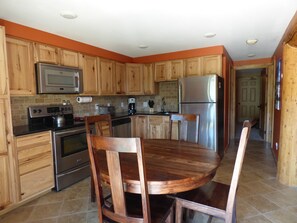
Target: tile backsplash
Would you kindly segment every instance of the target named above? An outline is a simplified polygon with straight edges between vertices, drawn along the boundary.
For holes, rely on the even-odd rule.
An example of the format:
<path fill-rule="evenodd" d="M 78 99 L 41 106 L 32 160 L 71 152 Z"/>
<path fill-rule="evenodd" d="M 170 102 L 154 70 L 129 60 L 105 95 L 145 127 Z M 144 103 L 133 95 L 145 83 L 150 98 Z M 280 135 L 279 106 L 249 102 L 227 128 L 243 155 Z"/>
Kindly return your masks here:
<path fill-rule="evenodd" d="M 43 95 L 29 96 L 24 96 L 20 97 L 12 96 L 11 98 L 12 118 L 13 126 L 25 125 L 28 124 L 27 117 L 27 107 L 32 105 L 55 104 L 61 104 L 63 100 L 68 101 L 73 105 L 74 112 L 74 116 L 78 116 L 91 115 L 96 112 L 95 108 L 95 104 L 105 105 L 109 104 L 116 107 L 116 112 L 126 112 L 128 107 L 128 100 L 129 96 L 94 96 L 91 103 L 77 103 L 76 99 L 77 95 L 72 95 L 64 94 L 60 95 L 52 94 L 41 94 Z M 154 100 L 155 103 L 154 108 L 155 111 L 161 111 L 161 101 L 164 96 L 164 98 L 166 103 L 165 108 L 166 111 L 178 111 L 178 91 L 177 82 L 160 82 L 159 85 L 159 91 L 158 95 L 146 96 L 132 96 L 136 98 L 136 108 L 138 112 L 143 111 L 149 111 L 149 107 L 144 107 L 144 102 L 147 102 L 149 100 Z M 123 107 L 120 105 L 123 104 Z"/>

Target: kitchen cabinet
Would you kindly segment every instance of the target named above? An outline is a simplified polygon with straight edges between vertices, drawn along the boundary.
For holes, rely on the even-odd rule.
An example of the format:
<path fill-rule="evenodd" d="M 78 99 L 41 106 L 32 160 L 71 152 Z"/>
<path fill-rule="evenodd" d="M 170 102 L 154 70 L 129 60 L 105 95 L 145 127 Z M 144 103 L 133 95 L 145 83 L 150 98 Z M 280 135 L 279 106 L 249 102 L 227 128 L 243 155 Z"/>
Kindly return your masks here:
<path fill-rule="evenodd" d="M 115 67 L 115 63 L 114 61 L 100 58 L 97 58 L 98 73 L 99 79 L 99 94 L 102 95 L 113 95 L 114 93 L 114 77 Z"/>
<path fill-rule="evenodd" d="M 79 67 L 79 53 L 77 52 L 72 51 L 44 44 L 38 43 L 33 43 L 34 49 L 34 63 L 40 62 L 56 64 L 73 67 Z"/>
<path fill-rule="evenodd" d="M 148 138 L 159 139 L 168 139 L 169 137 L 169 116 L 163 116 L 153 115 L 149 115 L 148 118 L 148 134 L 147 132 Z"/>
<path fill-rule="evenodd" d="M 183 60 L 173 60 L 171 61 L 159 62 L 155 63 L 155 80 L 156 82 L 165 81 L 177 80 L 179 78 L 184 76 L 184 65 Z"/>
<path fill-rule="evenodd" d="M 157 88 L 156 84 L 154 80 L 154 64 L 144 64 L 143 67 L 143 91 L 144 95 L 152 95 L 156 94 Z"/>
<path fill-rule="evenodd" d="M 53 155 L 52 148 L 51 131 L 46 131 L 39 133 L 31 134 L 23 136 L 16 137 L 15 142 L 17 153 L 18 166 L 20 181 L 20 192 L 21 200 L 27 199 L 49 190 L 54 187 L 54 176 Z"/>
<path fill-rule="evenodd" d="M 126 66 L 126 78 L 127 94 L 130 95 L 142 95 L 143 93 L 143 64 L 139 64 L 127 63 Z"/>
<path fill-rule="evenodd" d="M 97 61 L 96 57 L 91 56 L 82 54 L 80 54 L 79 57 L 79 69 L 80 67 L 83 71 L 83 95 L 97 95 L 99 92 L 98 85 L 99 83 L 98 82 Z"/>
<path fill-rule="evenodd" d="M 185 60 L 185 76 L 201 76 L 202 74 L 202 58 L 200 57 L 196 57 L 194 58 L 190 58 Z"/>
<path fill-rule="evenodd" d="M 202 64 L 202 73 L 203 75 L 212 74 L 219 74 L 217 75 L 222 76 L 222 55 L 213 55 L 209 56 L 205 56 L 201 59 L 203 59 Z"/>
<path fill-rule="evenodd" d="M 116 95 L 124 95 L 126 92 L 126 80 L 125 82 L 126 74 L 126 67 L 124 63 L 122 63 L 116 62 L 115 65 L 115 87 L 114 91 Z"/>
<path fill-rule="evenodd" d="M 10 95 L 36 95 L 36 84 L 34 71 L 33 56 L 33 47 L 31 42 L 26 41 L 7 37 L 6 39 L 7 51 L 7 55 L 8 71 L 9 77 Z"/>
<path fill-rule="evenodd" d="M 136 115 L 138 116 L 133 116 L 131 119 L 131 127 L 132 137 L 142 137 L 144 139 L 148 138 L 147 134 L 148 132 L 148 116 L 146 115 Z"/>

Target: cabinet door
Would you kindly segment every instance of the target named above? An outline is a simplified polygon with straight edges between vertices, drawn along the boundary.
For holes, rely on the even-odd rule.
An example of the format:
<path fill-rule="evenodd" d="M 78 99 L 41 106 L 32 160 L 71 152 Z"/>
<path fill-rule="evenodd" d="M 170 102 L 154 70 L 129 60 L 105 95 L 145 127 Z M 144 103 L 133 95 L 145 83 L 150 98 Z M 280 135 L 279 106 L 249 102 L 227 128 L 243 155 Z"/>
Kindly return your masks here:
<path fill-rule="evenodd" d="M 169 74 L 169 75 L 168 79 L 171 80 L 178 80 L 176 79 L 180 78 L 184 76 L 184 64 L 183 60 L 173 60 L 175 61 L 170 61 L 171 65 L 170 67 L 171 67 Z"/>
<path fill-rule="evenodd" d="M 133 117 L 132 118 L 132 137 L 141 137 L 145 139 L 147 138 L 148 128 L 148 116 L 144 116 L 138 115 Z"/>
<path fill-rule="evenodd" d="M 2 210 L 11 203 L 10 194 L 10 189 L 9 180 L 10 182 L 9 172 L 8 155 L 0 155 L 0 186 L 1 190 L 0 197 L 0 210 Z"/>
<path fill-rule="evenodd" d="M 185 60 L 185 76 L 201 76 L 202 74 L 202 64 L 201 59 L 200 57 L 196 57 L 194 58 L 190 58 Z"/>
<path fill-rule="evenodd" d="M 156 94 L 156 85 L 154 81 L 154 65 L 152 64 L 144 64 L 143 67 L 143 91 L 145 95 L 151 95 Z"/>
<path fill-rule="evenodd" d="M 169 120 L 168 122 L 169 117 L 167 116 L 149 116 L 148 127 L 148 138 L 155 139 L 165 139 L 169 137 Z"/>
<path fill-rule="evenodd" d="M 83 94 L 86 95 L 97 95 L 99 91 L 98 88 L 98 77 L 96 61 L 96 57 L 91 56 L 87 55 L 80 54 L 79 57 L 79 66 L 83 71 Z"/>
<path fill-rule="evenodd" d="M 143 94 L 143 64 L 126 64 L 126 80 L 127 90 L 127 94 L 134 95 L 139 95 Z"/>
<path fill-rule="evenodd" d="M 33 61 L 33 48 L 31 42 L 11 38 L 7 38 L 7 53 L 8 71 L 9 75 L 10 91 L 11 95 L 36 95 L 36 84 L 33 66 L 34 66 Z"/>
<path fill-rule="evenodd" d="M 53 161 L 51 134 L 48 130 L 48 132 L 44 132 L 17 137 L 16 138 L 16 142 L 18 165 L 20 177 L 20 181 L 21 199 L 24 199 L 32 197 L 50 189 L 54 187 L 54 172 Z"/>
<path fill-rule="evenodd" d="M 166 62 L 159 62 L 155 63 L 155 81 L 157 82 L 164 81 L 168 80 L 168 75 L 170 68 L 170 62 L 168 61 Z"/>
<path fill-rule="evenodd" d="M 43 44 L 35 43 L 34 44 L 34 62 L 42 62 L 47 63 L 58 64 L 59 62 L 59 48 Z"/>
<path fill-rule="evenodd" d="M 115 94 L 120 95 L 124 95 L 126 92 L 126 84 L 125 77 L 126 69 L 125 64 L 116 62 L 115 67 Z"/>
<path fill-rule="evenodd" d="M 0 95 L 6 95 L 9 93 L 8 90 L 8 77 L 7 72 L 8 74 L 7 67 L 7 63 L 6 54 L 7 56 L 6 49 L 5 32 L 5 28 L 1 26 L 0 27 Z"/>
<path fill-rule="evenodd" d="M 79 67 L 79 54 L 76 52 L 63 49 L 61 49 L 60 52 L 60 61 L 61 65 L 73 67 Z"/>
<path fill-rule="evenodd" d="M 205 56 L 202 58 L 203 62 L 202 64 L 203 72 L 202 70 L 203 75 L 210 74 L 219 74 L 217 75 L 222 76 L 222 56 L 220 55 L 215 55 L 211 56 Z"/>
<path fill-rule="evenodd" d="M 114 78 L 114 74 L 115 70 L 114 68 L 115 64 L 114 61 L 102 59 L 100 59 L 98 57 L 97 61 L 99 72 L 99 94 L 102 95 L 113 95 L 114 93 L 114 81 L 113 83 Z"/>

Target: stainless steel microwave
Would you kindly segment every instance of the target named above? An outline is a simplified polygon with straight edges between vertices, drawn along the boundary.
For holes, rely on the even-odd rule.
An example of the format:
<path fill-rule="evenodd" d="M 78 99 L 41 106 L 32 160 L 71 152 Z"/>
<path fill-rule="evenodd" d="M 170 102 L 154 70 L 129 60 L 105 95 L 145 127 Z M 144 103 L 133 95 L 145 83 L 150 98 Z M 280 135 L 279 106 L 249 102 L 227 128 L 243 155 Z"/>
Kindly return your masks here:
<path fill-rule="evenodd" d="M 76 93 L 82 93 L 83 89 L 82 70 L 77 68 L 62 66 L 50 64 L 40 63 L 35 64 L 36 71 L 37 89 L 38 94 L 58 93 L 56 94 L 63 93 L 69 93 L 67 94 Z"/>

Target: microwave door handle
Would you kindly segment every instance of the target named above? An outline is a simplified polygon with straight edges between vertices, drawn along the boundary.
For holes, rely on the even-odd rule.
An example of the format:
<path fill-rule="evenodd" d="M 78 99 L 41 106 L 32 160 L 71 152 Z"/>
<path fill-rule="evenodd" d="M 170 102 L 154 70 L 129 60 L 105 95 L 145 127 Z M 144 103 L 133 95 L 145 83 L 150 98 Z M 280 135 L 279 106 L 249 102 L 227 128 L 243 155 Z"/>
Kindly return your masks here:
<path fill-rule="evenodd" d="M 79 74 L 80 73 L 76 72 L 74 77 L 75 79 L 75 90 L 79 92 L 79 87 L 80 89 L 79 82 Z"/>

